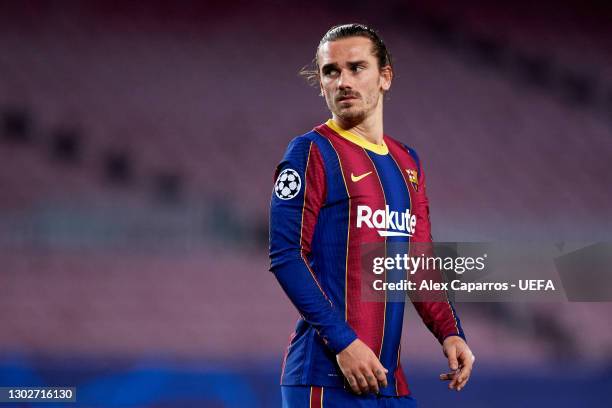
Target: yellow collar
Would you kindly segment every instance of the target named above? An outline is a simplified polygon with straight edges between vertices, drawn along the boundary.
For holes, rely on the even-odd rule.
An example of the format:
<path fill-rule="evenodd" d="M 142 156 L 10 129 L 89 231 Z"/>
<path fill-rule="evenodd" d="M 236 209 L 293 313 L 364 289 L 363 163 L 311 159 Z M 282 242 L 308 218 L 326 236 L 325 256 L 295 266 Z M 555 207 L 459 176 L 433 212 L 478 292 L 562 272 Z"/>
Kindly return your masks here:
<path fill-rule="evenodd" d="M 382 141 L 382 145 L 378 145 L 370 142 L 361 137 L 360 137 L 349 131 L 343 129 L 338 126 L 333 120 L 334 119 L 329 119 L 325 124 L 338 134 L 349 141 L 358 145 L 377 154 L 384 155 L 388 154 L 389 152 L 388 148 L 383 139 Z"/>

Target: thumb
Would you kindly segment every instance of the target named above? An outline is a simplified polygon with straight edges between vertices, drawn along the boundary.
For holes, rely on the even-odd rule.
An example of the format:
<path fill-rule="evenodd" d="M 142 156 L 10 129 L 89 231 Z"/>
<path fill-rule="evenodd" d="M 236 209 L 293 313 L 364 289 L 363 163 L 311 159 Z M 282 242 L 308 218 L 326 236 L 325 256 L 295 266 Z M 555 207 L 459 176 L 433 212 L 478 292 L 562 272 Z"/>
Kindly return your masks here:
<path fill-rule="evenodd" d="M 457 370 L 458 368 L 458 363 L 456 353 L 456 347 L 451 346 L 447 351 L 447 355 L 449 367 L 452 370 Z"/>

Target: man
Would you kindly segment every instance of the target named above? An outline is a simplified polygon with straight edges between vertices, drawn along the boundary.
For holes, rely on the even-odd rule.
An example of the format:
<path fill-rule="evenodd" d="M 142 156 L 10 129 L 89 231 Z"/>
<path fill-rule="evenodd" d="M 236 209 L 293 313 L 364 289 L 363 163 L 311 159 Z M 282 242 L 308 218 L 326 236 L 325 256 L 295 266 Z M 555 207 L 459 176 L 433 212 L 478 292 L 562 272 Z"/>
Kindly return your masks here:
<path fill-rule="evenodd" d="M 384 406 L 410 407 L 417 406 L 410 393 L 400 362 L 400 343 L 403 315 L 403 303 L 390 301 L 385 297 L 379 302 L 363 300 L 361 290 L 364 278 L 361 263 L 366 251 L 364 244 L 373 243 L 387 247 L 390 243 L 431 242 L 428 204 L 422 167 L 415 151 L 383 133 L 383 97 L 390 88 L 393 77 L 391 58 L 383 42 L 374 30 L 358 23 L 332 27 L 322 39 L 318 47 L 311 76 L 317 80 L 332 116 L 326 123 L 291 141 L 283 159 L 276 170 L 270 217 L 270 246 L 271 270 L 301 315 L 283 360 L 281 379 L 283 407 Z M 473 358 L 453 307 L 446 301 L 413 303 L 426 324 L 441 343 L 452 372 L 440 375 L 440 379 L 450 381 L 449 388 L 459 391 L 465 386 L 471 373 Z M 372 213 L 394 218 L 395 222 L 382 227 L 371 219 Z"/>

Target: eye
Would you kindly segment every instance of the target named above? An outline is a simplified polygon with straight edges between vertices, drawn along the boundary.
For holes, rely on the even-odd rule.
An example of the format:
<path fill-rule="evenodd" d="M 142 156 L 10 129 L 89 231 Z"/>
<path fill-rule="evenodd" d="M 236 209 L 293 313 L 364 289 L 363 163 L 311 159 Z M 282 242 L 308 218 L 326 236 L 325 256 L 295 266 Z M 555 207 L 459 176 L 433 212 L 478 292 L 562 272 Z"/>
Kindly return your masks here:
<path fill-rule="evenodd" d="M 324 73 L 325 76 L 336 76 L 338 74 L 338 70 L 333 68 L 327 70 L 325 70 Z"/>

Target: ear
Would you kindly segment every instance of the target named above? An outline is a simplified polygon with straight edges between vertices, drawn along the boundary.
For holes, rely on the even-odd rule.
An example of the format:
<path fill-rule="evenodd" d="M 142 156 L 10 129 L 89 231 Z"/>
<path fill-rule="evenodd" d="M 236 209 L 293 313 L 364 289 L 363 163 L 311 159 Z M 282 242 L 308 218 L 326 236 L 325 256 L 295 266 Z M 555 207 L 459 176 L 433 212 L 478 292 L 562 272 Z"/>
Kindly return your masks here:
<path fill-rule="evenodd" d="M 388 65 L 380 69 L 381 85 L 381 87 L 384 92 L 388 91 L 390 89 L 393 77 L 393 71 L 391 66 L 389 65 Z"/>
<path fill-rule="evenodd" d="M 319 80 L 320 93 L 319 96 L 324 97 L 325 95 L 323 86 L 321 81 Z"/>

